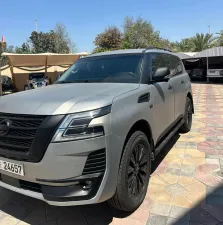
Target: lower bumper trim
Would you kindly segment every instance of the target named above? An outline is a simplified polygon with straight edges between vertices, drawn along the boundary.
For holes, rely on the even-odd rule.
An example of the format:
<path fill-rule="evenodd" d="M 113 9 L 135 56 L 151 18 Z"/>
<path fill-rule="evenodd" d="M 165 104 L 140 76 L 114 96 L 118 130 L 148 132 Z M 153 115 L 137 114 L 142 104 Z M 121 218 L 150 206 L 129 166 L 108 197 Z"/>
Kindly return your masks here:
<path fill-rule="evenodd" d="M 95 196 L 96 195 L 101 183 L 103 178 L 103 174 L 99 174 L 99 176 L 93 177 L 91 177 L 87 176 L 81 179 L 76 179 L 74 184 L 67 186 L 54 186 L 44 185 L 17 179 L 9 176 L 3 175 L 0 176 L 0 180 L 1 182 L 16 188 L 18 188 L 22 190 L 31 191 L 33 192 L 42 194 L 43 198 L 47 201 L 58 202 L 65 202 L 76 201 L 89 200 Z"/>

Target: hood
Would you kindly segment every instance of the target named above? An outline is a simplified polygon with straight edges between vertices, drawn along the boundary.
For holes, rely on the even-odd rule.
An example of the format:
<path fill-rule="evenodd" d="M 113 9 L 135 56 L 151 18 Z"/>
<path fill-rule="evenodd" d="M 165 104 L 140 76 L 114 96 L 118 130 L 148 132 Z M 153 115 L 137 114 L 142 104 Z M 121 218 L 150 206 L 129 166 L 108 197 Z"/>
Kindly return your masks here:
<path fill-rule="evenodd" d="M 71 84 L 57 84 L 32 90 L 25 91 L 0 97 L 0 112 L 18 114 L 53 115 L 73 113 L 77 112 L 90 110 L 102 107 L 111 104 L 115 97 L 122 94 L 138 88 L 140 84 L 102 83 L 75 83 Z"/>

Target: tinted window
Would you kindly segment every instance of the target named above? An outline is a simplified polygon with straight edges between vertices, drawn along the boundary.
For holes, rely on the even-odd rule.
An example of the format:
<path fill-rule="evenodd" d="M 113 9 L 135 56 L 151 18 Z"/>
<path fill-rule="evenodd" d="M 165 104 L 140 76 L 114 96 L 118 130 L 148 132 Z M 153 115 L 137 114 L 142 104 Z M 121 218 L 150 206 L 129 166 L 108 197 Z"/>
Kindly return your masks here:
<path fill-rule="evenodd" d="M 89 57 L 83 58 L 79 60 L 70 67 L 56 83 L 85 82 L 94 82 L 127 83 L 139 83 L 141 74 L 142 54 L 138 54 L 134 55 L 130 54 L 126 55 L 114 55 L 94 57 Z"/>
<path fill-rule="evenodd" d="M 173 56 L 171 57 L 173 57 L 175 62 L 176 62 L 176 72 L 175 76 L 177 74 L 181 74 L 183 72 L 183 68 L 181 60 L 177 57 Z"/>
<path fill-rule="evenodd" d="M 167 67 L 167 65 L 165 61 L 165 57 L 163 57 L 163 54 L 158 54 L 159 53 L 155 54 L 151 54 L 151 68 L 152 76 L 153 76 L 157 69 L 163 67 Z"/>
<path fill-rule="evenodd" d="M 161 67 L 166 67 L 170 69 L 170 76 L 173 76 L 182 73 L 183 69 L 182 65 L 181 60 L 174 56 L 169 54 L 162 54 L 156 53 L 158 54 L 151 54 L 151 64 L 152 76 L 153 76 L 156 70 Z"/>

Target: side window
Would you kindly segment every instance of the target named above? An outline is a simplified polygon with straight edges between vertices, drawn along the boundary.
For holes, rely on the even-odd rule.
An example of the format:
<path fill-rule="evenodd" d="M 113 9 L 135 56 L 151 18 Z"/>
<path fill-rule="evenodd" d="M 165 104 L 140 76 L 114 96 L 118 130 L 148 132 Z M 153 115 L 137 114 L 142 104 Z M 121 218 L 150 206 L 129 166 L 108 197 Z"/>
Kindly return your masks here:
<path fill-rule="evenodd" d="M 183 69 L 181 61 L 179 58 L 174 56 L 170 54 L 154 53 L 152 54 L 151 55 L 151 72 L 152 76 L 153 76 L 157 69 L 161 67 L 166 67 L 170 69 L 170 76 L 174 76 L 183 72 Z"/>
<path fill-rule="evenodd" d="M 172 56 L 175 66 L 175 70 L 174 74 L 171 75 L 177 75 L 182 73 L 183 72 L 183 68 L 181 60 L 177 57 L 173 56 Z"/>
<path fill-rule="evenodd" d="M 151 54 L 151 72 L 152 76 L 153 76 L 157 69 L 161 67 L 166 67 L 165 61 L 165 57 L 164 59 L 163 54 L 155 53 L 153 54 Z"/>
<path fill-rule="evenodd" d="M 180 74 L 183 72 L 183 66 L 181 60 L 177 58 L 177 73 Z"/>

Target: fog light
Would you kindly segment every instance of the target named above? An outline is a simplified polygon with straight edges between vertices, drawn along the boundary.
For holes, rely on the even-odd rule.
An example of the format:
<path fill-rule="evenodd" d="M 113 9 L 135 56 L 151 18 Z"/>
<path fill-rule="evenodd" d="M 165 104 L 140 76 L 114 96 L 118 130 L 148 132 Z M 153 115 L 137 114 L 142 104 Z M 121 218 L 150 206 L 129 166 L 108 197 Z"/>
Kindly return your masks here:
<path fill-rule="evenodd" d="M 91 180 L 86 180 L 83 185 L 83 189 L 86 190 L 88 190 L 92 188 L 93 181 Z"/>

